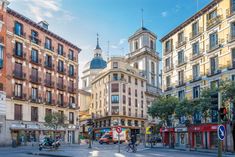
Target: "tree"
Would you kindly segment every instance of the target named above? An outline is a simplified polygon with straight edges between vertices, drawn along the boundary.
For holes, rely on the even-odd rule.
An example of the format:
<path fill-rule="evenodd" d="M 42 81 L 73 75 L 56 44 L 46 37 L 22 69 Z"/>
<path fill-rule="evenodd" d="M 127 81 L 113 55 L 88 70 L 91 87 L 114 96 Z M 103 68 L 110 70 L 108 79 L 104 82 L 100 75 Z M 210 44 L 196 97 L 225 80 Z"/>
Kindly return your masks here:
<path fill-rule="evenodd" d="M 230 81 L 229 80 L 221 82 L 220 89 L 221 95 L 222 93 L 222 98 L 223 102 L 229 102 L 235 104 L 235 81 Z"/>
<path fill-rule="evenodd" d="M 195 105 L 194 101 L 188 100 L 189 99 L 184 99 L 184 100 L 178 103 L 175 109 L 175 113 L 177 118 L 180 118 L 185 116 L 187 120 L 191 119 L 192 114 L 193 115 L 195 107 Z"/>
<path fill-rule="evenodd" d="M 44 119 L 46 123 L 45 122 L 45 126 L 49 127 L 55 130 L 56 130 L 60 127 L 66 127 L 67 125 L 68 124 L 65 124 L 65 120 L 66 122 L 67 118 L 64 114 L 62 114 L 59 112 L 51 112 L 53 113 L 46 114 L 45 118 Z"/>
<path fill-rule="evenodd" d="M 170 121 L 169 117 L 173 115 L 175 111 L 175 108 L 178 104 L 178 99 L 175 97 L 169 96 L 171 97 L 159 96 L 148 109 L 148 114 L 154 118 L 158 118 L 160 119 L 166 124 Z"/>

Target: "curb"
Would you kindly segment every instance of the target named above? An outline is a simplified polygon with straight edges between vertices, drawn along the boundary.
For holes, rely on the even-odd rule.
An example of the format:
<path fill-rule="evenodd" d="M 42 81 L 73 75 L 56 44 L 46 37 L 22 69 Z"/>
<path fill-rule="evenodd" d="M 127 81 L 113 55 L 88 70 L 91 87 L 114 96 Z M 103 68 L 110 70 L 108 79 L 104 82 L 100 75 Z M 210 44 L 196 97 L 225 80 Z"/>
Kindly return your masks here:
<path fill-rule="evenodd" d="M 32 155 L 43 156 L 57 157 L 73 157 L 71 156 L 66 155 L 52 154 L 48 153 L 34 152 L 27 152 L 26 154 Z"/>

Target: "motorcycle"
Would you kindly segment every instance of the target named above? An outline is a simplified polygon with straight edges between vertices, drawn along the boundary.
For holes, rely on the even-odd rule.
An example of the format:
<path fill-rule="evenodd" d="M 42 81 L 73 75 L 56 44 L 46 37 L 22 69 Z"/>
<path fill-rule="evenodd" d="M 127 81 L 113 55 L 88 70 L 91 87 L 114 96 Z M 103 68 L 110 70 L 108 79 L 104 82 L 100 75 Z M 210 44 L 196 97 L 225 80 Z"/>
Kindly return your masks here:
<path fill-rule="evenodd" d="M 43 143 L 42 141 L 39 145 L 39 151 L 41 151 L 43 149 L 53 149 L 57 150 L 60 146 L 60 141 L 58 140 L 55 141 L 50 138 L 46 137 L 45 139 L 44 137 Z"/>

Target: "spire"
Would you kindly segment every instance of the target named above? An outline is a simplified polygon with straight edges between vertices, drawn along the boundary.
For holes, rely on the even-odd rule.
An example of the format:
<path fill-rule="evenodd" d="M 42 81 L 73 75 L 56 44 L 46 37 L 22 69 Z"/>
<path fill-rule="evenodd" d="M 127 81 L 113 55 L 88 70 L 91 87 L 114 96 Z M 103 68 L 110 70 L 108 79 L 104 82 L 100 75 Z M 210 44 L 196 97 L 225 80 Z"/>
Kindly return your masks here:
<path fill-rule="evenodd" d="M 144 26 L 143 13 L 144 9 L 143 11 L 143 7 L 141 10 L 141 27 L 145 27 Z"/>
<path fill-rule="evenodd" d="M 96 49 L 101 49 L 99 45 L 99 34 L 97 32 L 97 42 Z"/>

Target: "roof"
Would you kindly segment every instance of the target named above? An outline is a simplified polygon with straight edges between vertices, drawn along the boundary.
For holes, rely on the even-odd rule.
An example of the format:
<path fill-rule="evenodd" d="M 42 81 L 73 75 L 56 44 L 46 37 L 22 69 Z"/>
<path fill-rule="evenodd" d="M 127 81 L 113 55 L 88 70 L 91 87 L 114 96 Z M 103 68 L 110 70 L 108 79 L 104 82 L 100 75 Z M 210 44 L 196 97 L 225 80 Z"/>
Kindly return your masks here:
<path fill-rule="evenodd" d="M 140 34 L 145 33 L 149 33 L 156 38 L 156 34 L 151 31 L 145 27 L 143 27 L 139 28 L 132 36 L 130 36 L 128 40 L 130 40 L 135 37 L 139 35 Z"/>
<path fill-rule="evenodd" d="M 174 29 L 162 38 L 161 39 L 160 41 L 162 42 L 166 40 L 170 37 L 177 33 L 179 31 L 186 26 L 202 15 L 207 11 L 213 7 L 221 1 L 223 0 L 214 0 L 206 6 L 191 17 L 181 24 Z"/>
<path fill-rule="evenodd" d="M 18 18 L 19 18 L 29 24 L 44 32 L 49 35 L 68 45 L 73 48 L 79 51 L 78 52 L 78 54 L 81 50 L 81 49 L 67 40 L 66 40 L 63 38 L 48 30 L 44 28 L 37 23 L 28 18 L 21 14 L 9 8 L 7 8 L 7 12 L 12 15 Z"/>
<path fill-rule="evenodd" d="M 90 69 L 103 69 L 107 67 L 107 62 L 105 60 L 104 61 L 102 57 L 95 57 L 91 60 L 90 65 Z"/>

